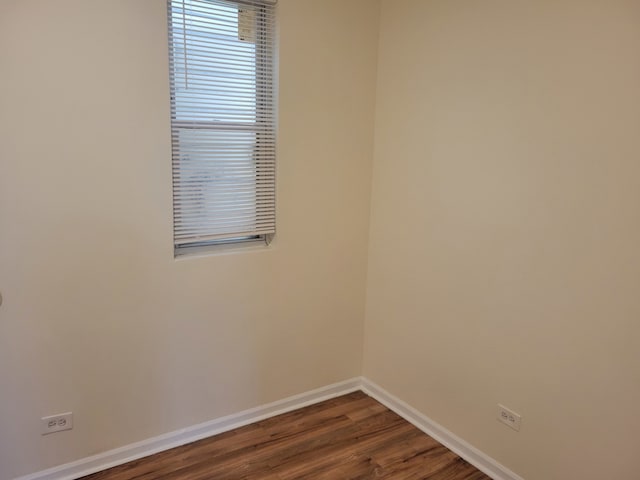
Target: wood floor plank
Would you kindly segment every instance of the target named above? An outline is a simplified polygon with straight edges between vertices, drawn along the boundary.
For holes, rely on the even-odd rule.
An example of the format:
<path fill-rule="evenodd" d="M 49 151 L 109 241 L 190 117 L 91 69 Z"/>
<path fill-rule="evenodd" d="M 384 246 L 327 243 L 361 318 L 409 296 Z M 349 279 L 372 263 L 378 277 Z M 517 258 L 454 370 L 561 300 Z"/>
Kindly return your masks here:
<path fill-rule="evenodd" d="M 491 480 L 487 476 L 388 409 L 362 392 L 355 392 L 209 438 L 163 452 L 85 477 L 81 480 L 345 480 L 364 480 L 369 479 L 394 480 Z"/>

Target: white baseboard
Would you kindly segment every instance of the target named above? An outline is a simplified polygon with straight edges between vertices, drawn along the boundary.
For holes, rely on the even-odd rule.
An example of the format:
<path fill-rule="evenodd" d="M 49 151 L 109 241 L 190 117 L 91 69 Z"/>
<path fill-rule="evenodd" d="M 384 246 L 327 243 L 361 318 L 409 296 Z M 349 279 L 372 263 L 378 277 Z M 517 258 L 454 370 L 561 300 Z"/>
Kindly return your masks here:
<path fill-rule="evenodd" d="M 428 417 L 366 378 L 361 378 L 361 390 L 363 391 L 387 407 L 458 455 L 494 480 L 524 480 L 524 479 L 474 447 Z"/>
<path fill-rule="evenodd" d="M 357 377 L 234 414 L 135 443 L 59 466 L 14 479 L 15 480 L 72 480 L 163 451 L 231 430 L 284 413 L 355 391 L 361 390 L 372 397 L 445 446 L 465 460 L 495 480 L 525 480 L 426 416 L 366 378 Z"/>
<path fill-rule="evenodd" d="M 281 414 L 361 389 L 362 382 L 361 378 L 355 378 L 337 383 L 271 403 L 230 415 L 211 421 L 162 435 L 115 449 L 56 467 L 17 478 L 14 480 L 72 480 L 163 451 L 237 428 Z"/>

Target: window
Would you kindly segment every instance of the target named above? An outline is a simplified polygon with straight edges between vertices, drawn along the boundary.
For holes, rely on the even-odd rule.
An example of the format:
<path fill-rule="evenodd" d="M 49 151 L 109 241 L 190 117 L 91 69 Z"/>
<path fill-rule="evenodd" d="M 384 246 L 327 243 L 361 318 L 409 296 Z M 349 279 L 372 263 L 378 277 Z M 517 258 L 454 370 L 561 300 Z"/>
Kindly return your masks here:
<path fill-rule="evenodd" d="M 174 244 L 176 255 L 206 246 L 243 241 L 268 241 L 275 232 L 275 123 L 274 74 L 275 0 L 168 0 L 171 102 Z"/>

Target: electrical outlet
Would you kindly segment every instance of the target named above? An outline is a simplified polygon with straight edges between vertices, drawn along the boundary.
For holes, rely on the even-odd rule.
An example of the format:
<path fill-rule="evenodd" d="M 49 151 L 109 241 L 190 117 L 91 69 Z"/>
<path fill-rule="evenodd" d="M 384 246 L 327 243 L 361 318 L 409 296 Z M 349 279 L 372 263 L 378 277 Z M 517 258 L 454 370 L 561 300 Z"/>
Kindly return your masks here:
<path fill-rule="evenodd" d="M 521 430 L 520 429 L 521 423 L 521 416 L 518 414 L 507 408 L 502 405 L 498 404 L 497 419 L 508 426 L 517 431 Z"/>
<path fill-rule="evenodd" d="M 71 430 L 73 427 L 73 415 L 72 411 L 67 413 L 44 417 L 41 418 L 41 431 L 42 435 L 53 433 L 65 430 Z"/>

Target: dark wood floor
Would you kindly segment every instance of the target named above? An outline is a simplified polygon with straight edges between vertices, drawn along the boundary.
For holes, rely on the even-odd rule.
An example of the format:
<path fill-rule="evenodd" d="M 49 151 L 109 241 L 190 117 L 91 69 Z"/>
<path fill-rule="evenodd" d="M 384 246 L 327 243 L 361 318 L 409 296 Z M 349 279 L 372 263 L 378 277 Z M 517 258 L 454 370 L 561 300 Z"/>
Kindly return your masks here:
<path fill-rule="evenodd" d="M 304 479 L 341 480 L 345 479 L 450 480 L 490 480 L 488 477 L 376 401 L 361 392 L 356 392 L 272 418 L 85 477 L 84 480 L 281 480 Z"/>

